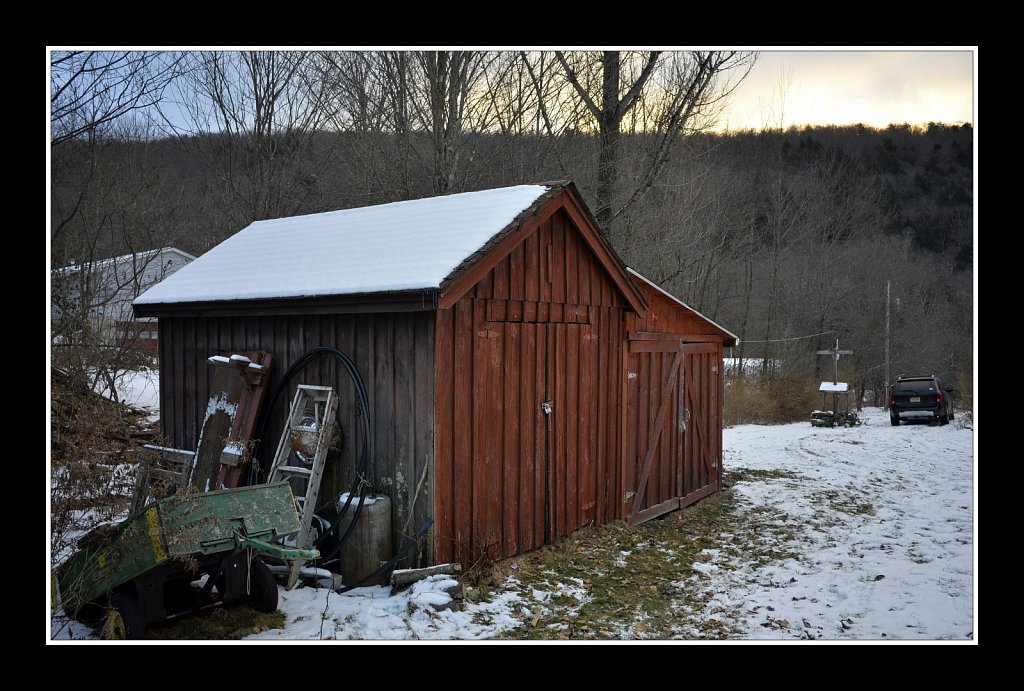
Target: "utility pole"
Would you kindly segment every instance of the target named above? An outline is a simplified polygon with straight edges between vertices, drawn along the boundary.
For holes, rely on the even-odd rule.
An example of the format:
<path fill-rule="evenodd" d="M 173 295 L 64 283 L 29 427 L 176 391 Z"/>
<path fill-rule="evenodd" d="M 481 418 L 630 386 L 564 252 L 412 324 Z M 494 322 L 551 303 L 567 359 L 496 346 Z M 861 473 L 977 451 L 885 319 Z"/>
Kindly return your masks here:
<path fill-rule="evenodd" d="M 885 386 L 884 397 L 885 401 L 884 408 L 889 409 L 890 391 L 890 281 L 887 279 L 886 290 L 885 334 Z"/>

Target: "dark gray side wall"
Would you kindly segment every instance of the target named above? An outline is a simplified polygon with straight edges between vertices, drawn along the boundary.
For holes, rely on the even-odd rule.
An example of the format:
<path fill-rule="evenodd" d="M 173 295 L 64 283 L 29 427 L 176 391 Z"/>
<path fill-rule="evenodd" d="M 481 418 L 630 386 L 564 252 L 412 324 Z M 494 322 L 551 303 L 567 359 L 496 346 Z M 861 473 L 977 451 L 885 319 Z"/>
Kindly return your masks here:
<path fill-rule="evenodd" d="M 315 346 L 333 346 L 353 357 L 365 382 L 370 402 L 374 484 L 392 499 L 393 544 L 398 549 L 406 534 L 413 533 L 426 518 L 433 516 L 434 478 L 434 311 L 374 314 L 335 314 L 286 316 L 160 317 L 161 428 L 168 444 L 178 448 L 195 449 L 209 394 L 212 369 L 205 360 L 220 351 L 265 350 L 274 356 L 271 392 L 276 390 L 286 369 L 304 353 Z M 310 365 L 293 382 L 288 393 L 280 396 L 262 440 L 259 462 L 269 464 L 277 445 L 296 383 L 332 385 L 339 394 L 339 416 L 343 437 L 341 455 L 327 465 L 319 502 L 350 488 L 363 433 L 353 386 L 342 366 L 324 358 Z M 403 565 L 421 566 L 433 562 L 433 534 Z"/>

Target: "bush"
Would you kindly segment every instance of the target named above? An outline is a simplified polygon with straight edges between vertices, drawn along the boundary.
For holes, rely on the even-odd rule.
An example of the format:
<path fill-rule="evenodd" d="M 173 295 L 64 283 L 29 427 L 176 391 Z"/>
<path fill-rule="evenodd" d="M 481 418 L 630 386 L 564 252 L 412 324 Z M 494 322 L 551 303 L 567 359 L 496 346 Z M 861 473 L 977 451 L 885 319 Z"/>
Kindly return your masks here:
<path fill-rule="evenodd" d="M 142 442 L 152 440 L 144 414 L 129 407 L 112 401 L 92 392 L 87 385 L 55 369 L 52 374 L 51 401 L 51 498 L 50 525 L 52 556 L 54 565 L 69 556 L 77 540 L 96 526 L 122 518 L 128 509 L 134 487 L 135 465 L 138 449 Z"/>
<path fill-rule="evenodd" d="M 725 425 L 748 424 L 777 424 L 807 420 L 812 410 L 821 406 L 818 382 L 809 377 L 789 374 L 766 378 L 748 375 L 726 379 L 724 399 L 724 421 Z"/>

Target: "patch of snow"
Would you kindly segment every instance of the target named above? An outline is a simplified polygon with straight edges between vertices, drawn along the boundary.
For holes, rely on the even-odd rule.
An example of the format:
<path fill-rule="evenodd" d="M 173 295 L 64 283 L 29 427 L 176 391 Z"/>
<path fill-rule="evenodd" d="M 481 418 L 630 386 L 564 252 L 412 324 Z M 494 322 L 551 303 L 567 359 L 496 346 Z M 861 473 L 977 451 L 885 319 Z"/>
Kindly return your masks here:
<path fill-rule="evenodd" d="M 93 629 L 67 616 L 62 608 L 58 608 L 56 612 L 50 617 L 50 636 L 51 640 L 78 640 L 95 639 L 96 635 Z"/>
<path fill-rule="evenodd" d="M 762 512 L 780 535 L 790 533 L 777 547 L 798 556 L 761 566 L 745 558 L 742 546 L 731 555 L 720 552 L 692 565 L 701 588 L 715 594 L 702 613 L 704 618 L 730 619 L 723 612 L 738 612 L 738 626 L 748 638 L 907 639 L 970 639 L 974 629 L 973 432 L 953 427 L 890 426 L 886 410 L 865 409 L 862 427 L 821 429 L 801 423 L 777 426 L 739 426 L 724 430 L 725 468 L 784 472 L 798 476 L 743 480 L 734 485 L 743 510 Z"/>
<path fill-rule="evenodd" d="M 285 627 L 249 636 L 248 639 L 269 640 L 365 639 L 372 640 L 421 639 L 478 639 L 489 638 L 521 624 L 521 618 L 515 612 L 521 605 L 521 596 L 515 591 L 501 591 L 489 602 L 466 603 L 463 612 L 448 608 L 454 600 L 448 591 L 462 586 L 450 575 L 433 575 L 392 596 L 388 587 L 358 588 L 342 595 L 326 589 L 303 587 L 288 591 L 280 590 L 279 608 L 285 615 Z"/>
<path fill-rule="evenodd" d="M 848 383 L 842 382 L 835 382 L 828 381 L 820 383 L 819 392 L 836 393 L 844 393 L 848 392 L 849 387 Z"/>
<path fill-rule="evenodd" d="M 134 300 L 136 305 L 188 302 L 356 294 L 438 288 L 446 277 L 550 189 L 546 186 L 524 185 L 322 213 L 254 222 Z M 254 268 L 260 280 L 252 280 Z"/>
<path fill-rule="evenodd" d="M 227 392 L 221 392 L 217 397 L 210 396 L 203 423 L 200 428 L 205 427 L 207 419 L 219 411 L 227 412 L 232 421 L 237 413 L 237 403 L 227 401 Z"/>
<path fill-rule="evenodd" d="M 116 378 L 115 385 L 118 399 L 123 402 L 136 408 L 149 412 L 152 417 L 159 413 L 159 369 L 146 369 L 137 371 L 126 371 Z M 101 381 L 97 392 L 111 399 L 109 389 Z"/>

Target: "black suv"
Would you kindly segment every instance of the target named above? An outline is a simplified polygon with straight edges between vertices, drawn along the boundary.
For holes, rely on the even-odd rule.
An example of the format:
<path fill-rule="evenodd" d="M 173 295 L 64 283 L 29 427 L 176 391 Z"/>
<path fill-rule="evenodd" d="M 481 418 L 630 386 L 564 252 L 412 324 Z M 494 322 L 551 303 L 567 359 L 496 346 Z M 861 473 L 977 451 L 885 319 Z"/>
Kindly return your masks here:
<path fill-rule="evenodd" d="M 926 419 L 930 421 L 935 420 L 944 425 L 954 418 L 951 396 L 953 389 L 944 386 L 939 378 L 933 375 L 925 376 L 900 376 L 893 387 L 890 398 L 890 418 L 892 426 L 898 426 L 903 421 Z"/>

